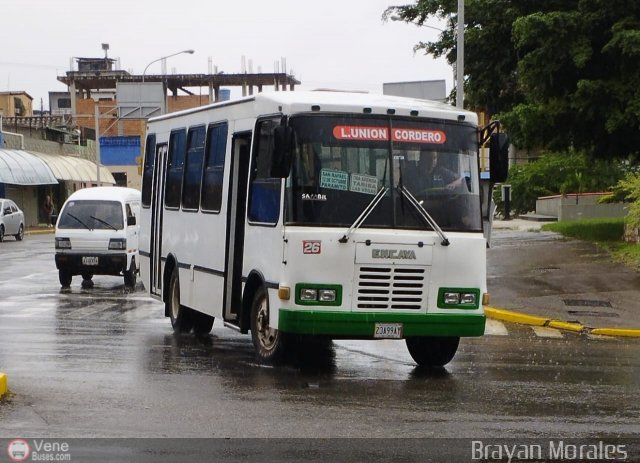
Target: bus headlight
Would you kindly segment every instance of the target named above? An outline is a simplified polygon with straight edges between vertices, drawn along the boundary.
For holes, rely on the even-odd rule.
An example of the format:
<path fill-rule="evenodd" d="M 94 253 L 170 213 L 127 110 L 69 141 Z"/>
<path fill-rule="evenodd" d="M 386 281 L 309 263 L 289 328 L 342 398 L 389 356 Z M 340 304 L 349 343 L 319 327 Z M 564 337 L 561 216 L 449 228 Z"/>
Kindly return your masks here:
<path fill-rule="evenodd" d="M 317 301 L 318 299 L 318 293 L 317 289 L 311 288 L 301 288 L 300 293 L 300 299 L 303 301 Z"/>
<path fill-rule="evenodd" d="M 334 302 L 336 299 L 336 293 L 335 289 L 320 289 L 318 292 L 318 300 L 324 302 Z"/>
<path fill-rule="evenodd" d="M 480 295 L 480 290 L 475 288 L 439 288 L 438 294 L 437 305 L 438 308 L 453 309 L 476 309 L 479 307 Z"/>
<path fill-rule="evenodd" d="M 295 287 L 295 300 L 296 304 L 301 305 L 332 306 L 340 306 L 342 303 L 342 285 L 333 284 L 297 283 Z"/>
<path fill-rule="evenodd" d="M 461 304 L 470 305 L 476 305 L 477 297 L 476 299 L 476 294 L 472 293 L 461 293 L 460 298 L 460 302 Z"/>
<path fill-rule="evenodd" d="M 460 294 L 456 292 L 445 292 L 444 295 L 444 303 L 447 304 L 459 304 L 460 302 Z"/>

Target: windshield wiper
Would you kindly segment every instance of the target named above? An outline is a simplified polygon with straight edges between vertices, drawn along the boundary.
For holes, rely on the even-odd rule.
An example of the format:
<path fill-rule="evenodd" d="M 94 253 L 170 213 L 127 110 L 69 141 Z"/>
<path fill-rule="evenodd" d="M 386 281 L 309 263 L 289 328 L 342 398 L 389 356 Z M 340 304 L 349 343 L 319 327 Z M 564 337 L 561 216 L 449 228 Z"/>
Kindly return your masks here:
<path fill-rule="evenodd" d="M 77 221 L 89 230 L 92 230 L 86 223 L 74 215 L 68 212 L 66 214 Z"/>
<path fill-rule="evenodd" d="M 389 188 L 382 185 L 374 197 L 366 207 L 360 215 L 351 226 L 343 237 L 338 240 L 340 243 L 344 243 L 348 242 L 349 237 L 351 233 L 357 230 L 372 212 L 381 200 L 389 189 Z"/>
<path fill-rule="evenodd" d="M 100 222 L 106 225 L 114 230 L 118 230 L 117 228 L 108 222 L 96 217 L 92 215 L 91 218 Z"/>
<path fill-rule="evenodd" d="M 411 205 L 413 205 L 427 223 L 438 234 L 442 241 L 441 242 L 441 246 L 448 246 L 450 242 L 437 223 L 431 216 L 424 208 L 410 191 L 403 186 L 397 186 L 398 190 L 400 191 L 402 195 L 406 197 Z"/>

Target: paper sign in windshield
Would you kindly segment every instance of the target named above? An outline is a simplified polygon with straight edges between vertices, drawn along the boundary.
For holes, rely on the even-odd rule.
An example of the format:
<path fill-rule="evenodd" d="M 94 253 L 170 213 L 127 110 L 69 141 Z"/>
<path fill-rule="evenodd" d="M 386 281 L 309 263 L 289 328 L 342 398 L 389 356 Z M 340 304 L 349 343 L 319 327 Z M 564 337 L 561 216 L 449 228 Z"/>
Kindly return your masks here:
<path fill-rule="evenodd" d="M 364 175 L 358 174 L 351 174 L 350 191 L 367 194 L 374 195 L 378 192 L 378 181 L 377 177 L 373 176 Z"/>
<path fill-rule="evenodd" d="M 348 190 L 349 176 L 347 172 L 325 169 L 321 169 L 320 182 L 320 187 L 325 188 L 339 190 Z"/>
<path fill-rule="evenodd" d="M 432 144 L 444 144 L 446 141 L 446 134 L 443 130 L 429 129 L 405 128 L 394 128 L 390 130 L 386 127 L 364 126 L 354 126 L 340 125 L 334 127 L 333 134 L 336 139 L 343 140 L 366 141 L 387 141 L 390 139 L 395 142 L 402 142 Z"/>

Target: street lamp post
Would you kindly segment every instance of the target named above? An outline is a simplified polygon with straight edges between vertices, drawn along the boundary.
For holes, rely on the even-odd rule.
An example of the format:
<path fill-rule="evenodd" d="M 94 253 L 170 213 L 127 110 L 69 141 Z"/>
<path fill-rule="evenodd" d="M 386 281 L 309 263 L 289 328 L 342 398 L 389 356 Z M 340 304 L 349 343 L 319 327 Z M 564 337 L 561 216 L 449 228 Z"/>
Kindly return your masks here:
<path fill-rule="evenodd" d="M 142 74 L 142 82 L 146 81 L 145 80 L 145 76 L 146 72 L 150 65 L 167 58 L 175 56 L 181 54 L 193 54 L 194 50 L 190 49 L 189 50 L 185 50 L 165 56 L 163 56 L 150 62 L 144 69 L 143 73 Z"/>
<path fill-rule="evenodd" d="M 456 71 L 456 107 L 463 110 L 464 96 L 464 20 L 464 0 L 458 0 L 457 34 L 457 48 Z"/>

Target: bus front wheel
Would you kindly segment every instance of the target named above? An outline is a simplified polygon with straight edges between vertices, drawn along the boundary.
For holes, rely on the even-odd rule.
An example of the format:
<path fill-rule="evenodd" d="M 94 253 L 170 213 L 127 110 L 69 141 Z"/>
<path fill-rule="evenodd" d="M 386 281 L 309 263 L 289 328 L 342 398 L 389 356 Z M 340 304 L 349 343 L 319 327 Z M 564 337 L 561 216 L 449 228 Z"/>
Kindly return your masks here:
<path fill-rule="evenodd" d="M 254 347 L 259 361 L 265 363 L 278 363 L 282 361 L 284 357 L 285 343 L 285 335 L 278 330 L 269 326 L 269 307 L 267 293 L 264 287 L 260 287 L 257 291 L 254 297 L 251 310 L 251 334 Z"/>
<path fill-rule="evenodd" d="M 458 337 L 416 336 L 418 337 L 410 337 L 406 339 L 406 345 L 411 356 L 419 366 L 432 367 L 440 367 L 445 365 L 453 359 L 458 347 L 460 338 Z"/>
<path fill-rule="evenodd" d="M 180 289 L 177 268 L 172 271 L 169 286 L 169 294 L 166 303 L 172 326 L 175 332 L 187 333 L 193 328 L 193 321 L 189 309 L 180 304 Z"/>

